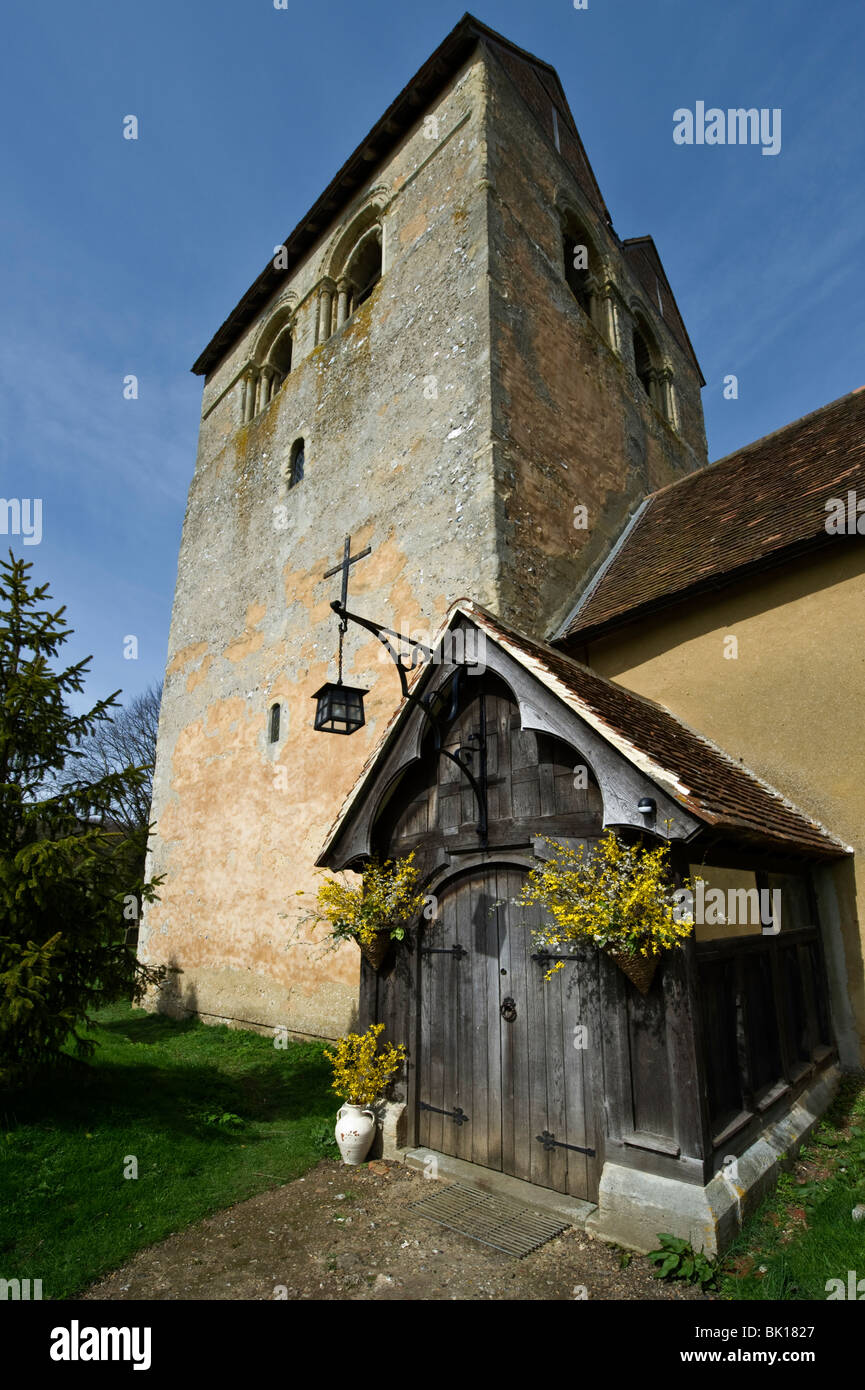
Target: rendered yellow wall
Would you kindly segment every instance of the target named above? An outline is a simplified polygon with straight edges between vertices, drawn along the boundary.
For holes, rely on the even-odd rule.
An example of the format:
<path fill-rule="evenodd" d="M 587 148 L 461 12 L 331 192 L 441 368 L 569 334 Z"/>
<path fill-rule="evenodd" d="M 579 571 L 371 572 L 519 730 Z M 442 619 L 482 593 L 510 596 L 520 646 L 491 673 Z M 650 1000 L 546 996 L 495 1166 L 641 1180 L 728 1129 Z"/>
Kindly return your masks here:
<path fill-rule="evenodd" d="M 681 604 L 590 645 L 588 661 L 600 673 L 659 702 L 746 765 L 855 849 L 855 857 L 830 870 L 838 900 L 846 982 L 861 1061 L 865 1061 L 865 909 L 865 756 L 865 547 L 854 537 L 841 536 L 830 550 L 724 590 L 718 595 Z M 837 1029 L 844 1031 L 843 1001 L 833 1001 Z"/>

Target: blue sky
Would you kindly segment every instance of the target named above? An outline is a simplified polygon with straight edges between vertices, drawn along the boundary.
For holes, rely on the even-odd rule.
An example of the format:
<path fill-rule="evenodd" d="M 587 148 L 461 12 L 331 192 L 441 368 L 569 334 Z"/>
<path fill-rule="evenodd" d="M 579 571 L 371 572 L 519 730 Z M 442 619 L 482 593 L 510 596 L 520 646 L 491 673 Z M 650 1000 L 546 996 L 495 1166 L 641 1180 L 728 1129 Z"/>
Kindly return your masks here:
<path fill-rule="evenodd" d="M 43 498 L 43 539 L 37 547 L 11 541 L 66 608 L 76 634 L 67 650 L 75 660 L 92 652 L 91 698 L 121 687 L 130 698 L 163 673 L 185 497 L 194 465 L 201 384 L 188 368 L 217 327 L 364 134 L 464 11 L 461 4 L 409 7 L 394 0 L 323 0 L 276 10 L 272 0 L 121 0 L 102 3 L 43 1 L 6 14 L 0 92 L 3 133 L 1 242 L 0 445 L 2 496 Z M 619 236 L 654 235 L 708 383 L 704 395 L 710 458 L 716 458 L 865 383 L 865 125 L 861 112 L 865 35 L 860 0 L 592 0 L 579 12 L 570 0 L 477 0 L 476 17 L 556 66 Z M 782 108 L 782 151 L 775 158 L 754 147 L 676 146 L 672 112 L 700 101 L 709 106 Z M 739 400 L 722 399 L 724 374 L 739 376 Z M 121 138 L 127 113 L 141 121 L 138 141 Z M 123 378 L 139 377 L 139 400 L 123 400 Z M 138 660 L 122 656 L 128 635 L 138 637 Z"/>

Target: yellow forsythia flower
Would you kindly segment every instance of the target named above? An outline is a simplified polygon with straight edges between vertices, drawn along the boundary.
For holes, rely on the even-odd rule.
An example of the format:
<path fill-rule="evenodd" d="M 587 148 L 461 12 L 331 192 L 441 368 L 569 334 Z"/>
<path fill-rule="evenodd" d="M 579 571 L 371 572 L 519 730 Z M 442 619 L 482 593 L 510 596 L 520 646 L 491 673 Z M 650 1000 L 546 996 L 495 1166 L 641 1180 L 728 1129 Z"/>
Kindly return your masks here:
<path fill-rule="evenodd" d="M 520 897 L 515 900 L 519 907 L 539 906 L 552 919 L 532 932 L 537 949 L 559 955 L 586 941 L 646 957 L 681 945 L 693 930 L 693 918 L 675 909 L 670 881 L 669 845 L 648 848 L 623 843 L 611 830 L 588 853 L 583 845 L 575 850 L 545 837 L 553 852 L 552 858 L 536 865 L 529 873 Z M 546 973 L 547 980 L 565 964 L 559 960 Z M 685 879 L 681 888 L 693 888 L 691 880 Z"/>
<path fill-rule="evenodd" d="M 414 854 L 413 850 L 408 856 L 380 863 L 375 858 L 363 869 L 360 885 L 354 887 L 339 879 L 328 879 L 320 885 L 317 894 L 317 910 L 313 920 L 330 923 L 332 940 L 337 944 L 350 937 L 362 945 L 370 945 L 377 930 L 389 929 L 392 937 L 401 938 L 407 925 L 423 906 L 424 894 L 417 889 L 421 871 L 413 864 Z"/>
<path fill-rule="evenodd" d="M 354 1104 L 371 1105 L 384 1091 L 406 1056 L 405 1045 L 388 1043 L 377 1055 L 378 1041 L 385 1024 L 373 1024 L 364 1034 L 349 1034 L 336 1041 L 335 1052 L 325 1049 L 324 1054 L 332 1063 L 334 1076 L 332 1088 L 340 1098 Z"/>

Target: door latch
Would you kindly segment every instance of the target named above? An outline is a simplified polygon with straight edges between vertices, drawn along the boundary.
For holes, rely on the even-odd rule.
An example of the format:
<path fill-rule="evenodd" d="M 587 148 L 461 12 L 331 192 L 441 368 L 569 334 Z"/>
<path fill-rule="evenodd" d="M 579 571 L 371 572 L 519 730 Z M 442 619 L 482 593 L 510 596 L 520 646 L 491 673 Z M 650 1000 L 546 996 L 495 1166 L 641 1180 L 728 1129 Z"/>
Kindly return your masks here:
<path fill-rule="evenodd" d="M 500 1008 L 501 1017 L 508 1022 L 514 1021 L 517 1015 L 517 1008 L 515 1000 L 509 996 L 502 1001 Z"/>

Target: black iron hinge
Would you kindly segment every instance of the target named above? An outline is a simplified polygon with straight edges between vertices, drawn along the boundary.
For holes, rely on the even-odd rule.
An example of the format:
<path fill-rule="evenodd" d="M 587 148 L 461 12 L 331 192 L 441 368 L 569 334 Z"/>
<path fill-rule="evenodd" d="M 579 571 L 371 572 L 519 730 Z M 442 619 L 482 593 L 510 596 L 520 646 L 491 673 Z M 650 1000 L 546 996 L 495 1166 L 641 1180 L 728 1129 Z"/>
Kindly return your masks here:
<path fill-rule="evenodd" d="M 573 953 L 565 954 L 556 954 L 545 951 L 542 951 L 531 954 L 532 961 L 541 964 L 545 964 L 551 961 L 568 961 L 574 963 L 579 963 L 580 957 Z"/>
<path fill-rule="evenodd" d="M 545 1130 L 541 1135 L 536 1136 L 537 1141 L 542 1143 L 545 1151 L 550 1151 L 556 1147 L 560 1147 L 579 1152 L 588 1156 L 594 1157 L 596 1153 L 596 1149 L 569 1144 L 562 1141 L 557 1141 L 549 1131 Z"/>
<path fill-rule="evenodd" d="M 420 1101 L 419 1104 L 419 1109 L 438 1113 L 452 1118 L 458 1126 L 469 1122 L 469 1117 L 465 1115 L 462 1109 L 458 1107 L 453 1110 L 445 1110 Z"/>
<path fill-rule="evenodd" d="M 465 948 L 458 944 L 446 948 L 421 947 L 421 954 L 430 954 L 434 953 L 449 954 L 453 955 L 458 960 L 466 957 L 468 953 Z"/>

